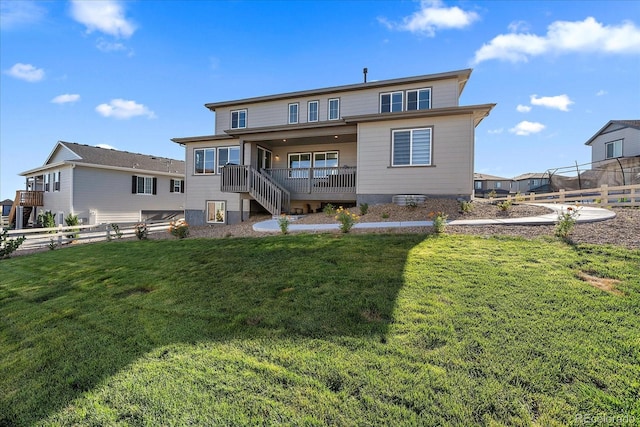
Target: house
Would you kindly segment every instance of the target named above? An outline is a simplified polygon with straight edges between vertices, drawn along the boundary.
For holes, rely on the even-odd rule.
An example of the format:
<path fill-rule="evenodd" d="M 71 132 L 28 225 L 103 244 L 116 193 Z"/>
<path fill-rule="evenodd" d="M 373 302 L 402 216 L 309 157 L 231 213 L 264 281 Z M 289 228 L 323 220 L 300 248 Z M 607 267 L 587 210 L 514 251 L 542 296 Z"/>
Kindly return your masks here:
<path fill-rule="evenodd" d="M 619 158 L 624 158 L 640 156 L 640 120 L 610 120 L 607 124 L 600 129 L 597 133 L 588 140 L 585 144 L 591 147 L 592 151 L 592 163 L 596 163 L 605 160 L 611 160 Z"/>
<path fill-rule="evenodd" d="M 13 206 L 24 206 L 24 224 L 35 222 L 39 213 L 49 211 L 54 213 L 56 224 L 64 224 L 64 217 L 69 214 L 77 215 L 82 224 L 94 224 L 118 222 L 131 222 L 152 219 L 168 218 L 178 215 L 182 216 L 184 208 L 184 161 L 66 142 L 58 141 L 42 166 L 21 173 L 26 179 L 26 191 L 18 191 Z M 9 220 L 15 222 L 15 216 Z"/>
<path fill-rule="evenodd" d="M 640 120 L 611 120 L 584 144 L 591 147 L 592 153 L 592 169 L 585 172 L 583 181 L 587 181 L 587 185 L 595 187 L 605 184 L 612 186 L 635 184 L 640 183 Z"/>
<path fill-rule="evenodd" d="M 523 193 L 537 192 L 541 193 L 545 192 L 549 192 L 549 188 L 550 178 L 549 174 L 545 172 L 546 173 L 528 173 L 522 174 L 513 178 L 512 192 L 525 194 Z"/>
<path fill-rule="evenodd" d="M 503 196 L 509 194 L 513 183 L 512 179 L 485 174 L 478 173 L 474 173 L 474 195 L 477 197 L 487 197 L 491 192 L 495 192 L 497 196 Z"/>
<path fill-rule="evenodd" d="M 315 212 L 327 204 L 371 204 L 391 202 L 394 196 L 419 195 L 470 199 L 473 195 L 474 143 L 475 128 L 496 104 L 459 106 L 459 99 L 471 74 L 471 69 L 457 71 L 354 84 L 204 104 L 215 114 L 214 135 L 176 138 L 171 140 L 185 146 L 187 191 L 185 205 L 185 217 L 190 224 L 228 224 L 243 221 L 253 212 L 265 210 L 275 215 L 285 212 Z"/>

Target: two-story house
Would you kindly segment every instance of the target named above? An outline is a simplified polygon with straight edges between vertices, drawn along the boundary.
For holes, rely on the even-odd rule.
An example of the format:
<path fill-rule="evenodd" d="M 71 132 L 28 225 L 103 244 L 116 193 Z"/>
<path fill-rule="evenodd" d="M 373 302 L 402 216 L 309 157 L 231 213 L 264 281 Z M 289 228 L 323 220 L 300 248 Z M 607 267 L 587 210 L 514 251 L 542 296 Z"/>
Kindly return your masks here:
<path fill-rule="evenodd" d="M 69 214 L 77 215 L 82 224 L 90 224 L 127 222 L 183 216 L 185 183 L 184 184 L 185 161 L 60 141 L 58 141 L 42 166 L 21 173 L 26 179 L 26 191 L 18 191 L 13 205 L 25 208 L 24 223 L 35 222 L 38 212 L 47 211 L 53 212 L 57 224 L 64 224 L 64 217 Z M 11 221 L 15 222 L 15 209 Z"/>
<path fill-rule="evenodd" d="M 387 203 L 396 195 L 425 195 L 429 197 L 451 197 L 469 199 L 473 196 L 474 142 L 475 128 L 496 104 L 460 106 L 459 99 L 471 73 L 471 69 L 310 90 L 205 104 L 215 115 L 215 134 L 171 139 L 185 147 L 187 184 L 185 217 L 192 225 L 236 223 L 244 220 L 261 207 L 273 214 L 316 211 L 329 202 L 336 204 Z"/>
<path fill-rule="evenodd" d="M 620 158 L 626 158 L 640 156 L 640 120 L 611 120 L 584 144 L 591 147 L 592 153 L 592 163 L 596 163 L 607 160 L 612 160 Z"/>

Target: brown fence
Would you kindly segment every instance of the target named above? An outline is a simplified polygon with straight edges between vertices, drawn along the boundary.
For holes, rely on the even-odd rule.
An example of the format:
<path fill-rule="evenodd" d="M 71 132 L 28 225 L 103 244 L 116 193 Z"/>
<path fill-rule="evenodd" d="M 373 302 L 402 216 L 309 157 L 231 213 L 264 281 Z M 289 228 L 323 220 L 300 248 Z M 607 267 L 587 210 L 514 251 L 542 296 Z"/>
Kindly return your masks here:
<path fill-rule="evenodd" d="M 542 193 L 538 194 L 534 193 L 510 195 L 506 197 L 492 199 L 496 201 L 534 202 L 557 203 L 574 203 L 586 205 L 593 205 L 623 207 L 640 207 L 640 184 L 633 185 L 619 186 L 613 186 L 603 185 L 597 188 L 567 191 L 563 190 L 551 193 Z"/>

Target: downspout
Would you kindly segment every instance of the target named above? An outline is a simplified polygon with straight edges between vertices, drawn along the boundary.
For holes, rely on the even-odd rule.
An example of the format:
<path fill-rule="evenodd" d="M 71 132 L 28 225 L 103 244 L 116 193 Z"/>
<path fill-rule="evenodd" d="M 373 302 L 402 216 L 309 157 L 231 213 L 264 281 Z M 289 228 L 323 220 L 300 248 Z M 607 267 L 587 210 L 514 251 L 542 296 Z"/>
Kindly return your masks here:
<path fill-rule="evenodd" d="M 626 181 L 625 176 L 624 169 L 619 159 L 620 158 L 616 158 L 616 160 L 618 163 L 620 167 L 622 176 L 623 184 L 623 186 L 626 186 Z"/>
<path fill-rule="evenodd" d="M 74 170 L 76 166 L 75 164 L 71 164 L 70 175 L 70 184 L 69 199 L 70 213 L 71 215 L 75 215 L 74 204 L 74 198 L 73 196 L 75 183 L 74 176 Z M 62 186 L 62 183 L 59 184 Z"/>

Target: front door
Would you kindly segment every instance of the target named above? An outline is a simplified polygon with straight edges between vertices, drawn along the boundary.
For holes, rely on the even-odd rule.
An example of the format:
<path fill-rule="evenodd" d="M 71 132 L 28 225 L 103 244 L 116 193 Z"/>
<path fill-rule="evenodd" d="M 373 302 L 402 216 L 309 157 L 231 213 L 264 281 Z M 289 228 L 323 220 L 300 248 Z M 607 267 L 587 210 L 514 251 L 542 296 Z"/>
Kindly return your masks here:
<path fill-rule="evenodd" d="M 257 147 L 258 157 L 258 162 L 257 166 L 259 170 L 272 168 L 272 152 L 259 146 Z"/>

